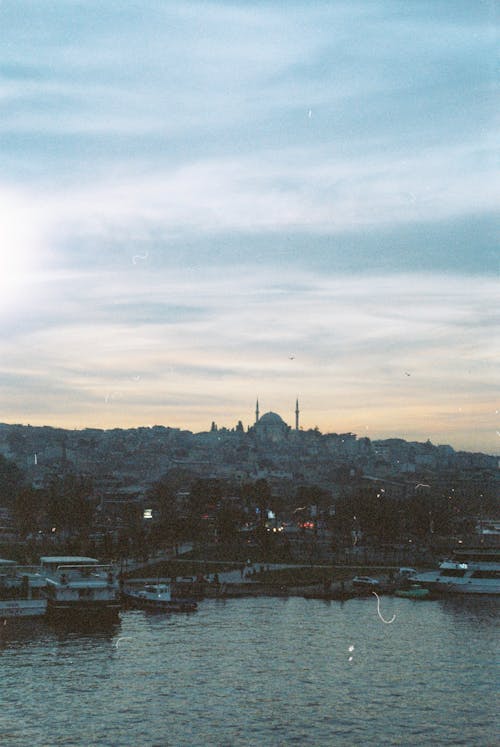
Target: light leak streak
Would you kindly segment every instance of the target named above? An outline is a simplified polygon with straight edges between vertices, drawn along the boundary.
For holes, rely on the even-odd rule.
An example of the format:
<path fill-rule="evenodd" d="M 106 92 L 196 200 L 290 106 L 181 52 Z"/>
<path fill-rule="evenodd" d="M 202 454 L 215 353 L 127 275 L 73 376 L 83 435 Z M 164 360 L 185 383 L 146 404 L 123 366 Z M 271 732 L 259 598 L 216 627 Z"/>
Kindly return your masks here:
<path fill-rule="evenodd" d="M 371 592 L 376 596 L 377 600 L 377 611 L 380 618 L 385 624 L 389 624 L 393 623 L 396 618 L 396 616 L 394 613 L 393 617 L 389 620 L 385 620 L 380 611 L 380 599 L 377 593 L 373 591 Z"/>
<path fill-rule="evenodd" d="M 118 638 L 115 644 L 115 647 L 118 648 L 120 643 L 121 642 L 125 641 L 132 640 L 132 638 L 127 636 L 123 636 Z"/>

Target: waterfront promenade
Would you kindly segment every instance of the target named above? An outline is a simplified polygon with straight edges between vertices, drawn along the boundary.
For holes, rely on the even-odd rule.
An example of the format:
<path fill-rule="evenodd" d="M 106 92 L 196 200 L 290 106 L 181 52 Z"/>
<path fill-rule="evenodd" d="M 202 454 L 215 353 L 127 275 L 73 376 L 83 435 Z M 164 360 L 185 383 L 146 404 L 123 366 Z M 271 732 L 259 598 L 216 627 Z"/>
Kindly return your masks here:
<path fill-rule="evenodd" d="M 352 578 L 365 571 L 364 566 L 335 568 L 327 565 L 304 565 L 304 563 L 256 563 L 226 562 L 234 568 L 220 571 L 221 561 L 203 561 L 204 573 L 193 573 L 192 561 L 188 558 L 183 559 L 182 554 L 190 552 L 192 546 L 186 545 L 177 549 L 177 553 L 161 553 L 145 562 L 132 562 L 124 569 L 128 578 L 127 583 L 135 585 L 163 581 L 175 581 L 178 593 L 208 598 L 255 597 L 260 596 L 299 596 L 337 600 L 343 600 L 372 593 L 370 588 L 361 589 L 353 587 Z M 151 574 L 151 568 L 157 562 L 176 560 L 182 566 L 183 560 L 190 571 L 185 574 L 178 572 L 175 578 Z M 394 590 L 394 568 L 383 568 L 379 567 L 370 574 L 380 582 L 376 590 L 379 594 L 390 593 Z M 289 571 L 285 574 L 274 574 L 275 571 Z M 210 572 L 210 565 L 215 569 Z"/>

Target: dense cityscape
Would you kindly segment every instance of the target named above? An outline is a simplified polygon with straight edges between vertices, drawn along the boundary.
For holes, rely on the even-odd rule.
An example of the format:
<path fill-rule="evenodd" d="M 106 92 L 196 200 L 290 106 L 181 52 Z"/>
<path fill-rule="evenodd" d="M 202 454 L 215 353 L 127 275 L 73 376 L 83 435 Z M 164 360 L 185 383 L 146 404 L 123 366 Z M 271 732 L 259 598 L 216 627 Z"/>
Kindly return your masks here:
<path fill-rule="evenodd" d="M 273 411 L 260 415 L 257 401 L 254 424 L 245 428 L 240 420 L 233 429 L 219 428 L 215 422 L 203 433 L 161 426 L 106 430 L 71 430 L 25 425 L 0 424 L 0 500 L 2 541 L 24 561 L 33 561 L 42 548 L 51 547 L 115 558 L 135 555 L 144 556 L 189 540 L 206 556 L 242 559 L 247 555 L 262 559 L 312 559 L 336 562 L 360 558 L 364 561 L 431 561 L 431 553 L 458 543 L 494 543 L 497 537 L 499 471 L 497 457 L 454 450 L 450 445 L 410 442 L 397 438 L 373 441 L 348 433 L 322 433 L 317 429 L 301 430 L 299 404 L 297 400 L 294 428 Z"/>

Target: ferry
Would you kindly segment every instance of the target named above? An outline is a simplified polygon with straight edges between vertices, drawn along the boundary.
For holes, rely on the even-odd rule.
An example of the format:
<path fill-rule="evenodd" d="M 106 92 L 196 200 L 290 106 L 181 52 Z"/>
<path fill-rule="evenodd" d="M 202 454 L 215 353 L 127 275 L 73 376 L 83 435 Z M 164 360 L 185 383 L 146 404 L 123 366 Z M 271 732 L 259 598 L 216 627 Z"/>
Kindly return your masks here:
<path fill-rule="evenodd" d="M 500 595 L 500 550 L 496 548 L 481 548 L 477 549 L 465 549 L 455 550 L 451 558 L 442 561 L 437 571 L 416 574 L 411 580 L 427 588 L 432 592 L 459 594 L 477 594 Z"/>
<path fill-rule="evenodd" d="M 119 586 L 115 570 L 111 565 L 101 565 L 97 559 L 80 556 L 45 556 L 40 559 L 40 575 L 46 579 L 47 617 L 52 618 L 78 617 L 84 620 L 117 618 L 120 607 Z"/>
<path fill-rule="evenodd" d="M 39 573 L 19 567 L 15 560 L 0 559 L 0 621 L 4 621 L 8 618 L 24 618 L 41 617 L 46 613 L 47 601 L 43 593 L 46 583 L 44 578 Z"/>
<path fill-rule="evenodd" d="M 148 584 L 138 589 L 128 588 L 123 591 L 123 598 L 126 603 L 133 607 L 154 611 L 173 612 L 188 612 L 197 610 L 197 604 L 194 600 L 172 597 L 170 584 L 164 583 L 157 584 Z"/>

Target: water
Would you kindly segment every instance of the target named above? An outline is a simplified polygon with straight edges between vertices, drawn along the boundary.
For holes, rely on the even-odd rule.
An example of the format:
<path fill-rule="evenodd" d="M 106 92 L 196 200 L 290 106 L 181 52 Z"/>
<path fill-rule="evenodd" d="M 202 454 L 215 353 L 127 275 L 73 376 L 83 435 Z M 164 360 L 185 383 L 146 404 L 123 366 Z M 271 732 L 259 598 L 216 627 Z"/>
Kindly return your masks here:
<path fill-rule="evenodd" d="M 297 598 L 277 599 L 205 600 L 194 615 L 149 614 L 139 611 L 124 612 L 116 627 L 90 631 L 27 621 L 6 626 L 0 635 L 0 742 L 3 747 L 167 747 L 201 746 L 240 747 L 392 745 L 461 745 L 486 747 L 497 744 L 496 684 L 498 680 L 498 600 L 472 599 L 417 602 L 383 596 L 379 609 L 385 621 L 396 615 L 393 624 L 385 624 L 377 613 L 377 600 L 372 597 L 340 603 Z"/>

